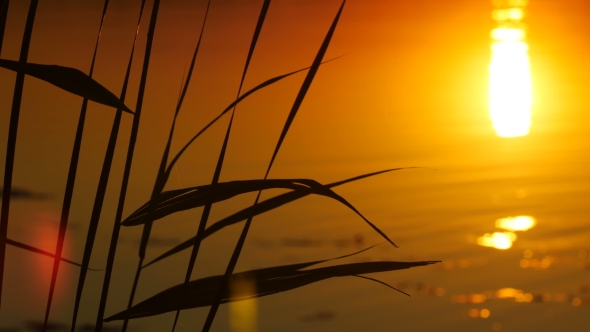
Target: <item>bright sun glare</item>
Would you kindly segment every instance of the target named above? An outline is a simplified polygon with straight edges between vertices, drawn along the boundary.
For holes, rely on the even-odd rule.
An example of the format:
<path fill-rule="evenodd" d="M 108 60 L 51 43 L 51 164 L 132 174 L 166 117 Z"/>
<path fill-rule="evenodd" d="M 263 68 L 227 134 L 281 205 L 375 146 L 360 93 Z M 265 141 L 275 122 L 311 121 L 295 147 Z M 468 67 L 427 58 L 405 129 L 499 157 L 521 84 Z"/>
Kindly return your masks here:
<path fill-rule="evenodd" d="M 529 216 L 518 216 L 516 217 L 509 217 L 503 218 L 496 220 L 496 227 L 501 228 L 505 230 L 514 232 L 515 231 L 526 231 L 530 229 L 536 225 L 536 221 L 533 217 Z"/>
<path fill-rule="evenodd" d="M 531 77 L 527 43 L 525 41 L 526 31 L 520 20 L 524 17 L 524 7 L 527 1 L 519 0 L 503 0 L 494 2 L 498 8 L 493 11 L 493 17 L 498 23 L 498 27 L 492 30 L 491 35 L 493 40 L 492 47 L 492 56 L 489 70 L 490 76 L 489 99 L 490 114 L 494 129 L 499 137 L 514 137 L 527 135 L 531 124 L 531 110 L 532 98 Z"/>

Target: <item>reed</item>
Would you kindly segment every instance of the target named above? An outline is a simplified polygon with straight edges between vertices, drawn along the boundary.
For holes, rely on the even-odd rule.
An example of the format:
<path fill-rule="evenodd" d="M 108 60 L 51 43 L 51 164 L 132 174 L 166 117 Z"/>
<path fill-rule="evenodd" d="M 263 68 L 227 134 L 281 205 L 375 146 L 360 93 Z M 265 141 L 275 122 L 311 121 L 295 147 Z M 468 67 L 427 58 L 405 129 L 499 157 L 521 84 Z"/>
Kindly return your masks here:
<path fill-rule="evenodd" d="M 104 276 L 94 329 L 101 332 L 104 321 L 123 320 L 122 331 L 126 331 L 130 320 L 172 312 L 176 312 L 172 327 L 174 331 L 181 310 L 209 306 L 209 311 L 201 331 L 209 331 L 221 304 L 253 298 L 262 297 L 296 289 L 326 279 L 351 276 L 375 282 L 399 291 L 387 284 L 365 275 L 372 273 L 405 269 L 433 264 L 438 261 L 348 263 L 312 269 L 314 265 L 355 255 L 371 248 L 336 258 L 239 272 L 235 269 L 254 217 L 311 195 L 327 197 L 342 204 L 358 216 L 388 243 L 398 247 L 378 226 L 369 220 L 355 207 L 331 189 L 341 185 L 405 168 L 393 168 L 361 175 L 328 184 L 305 178 L 269 178 L 269 174 L 288 133 L 320 67 L 338 58 L 323 60 L 346 4 L 346 0 L 341 3 L 310 66 L 268 79 L 243 92 L 243 85 L 260 36 L 264 33 L 264 22 L 271 6 L 271 0 L 262 0 L 259 14 L 245 62 L 236 96 L 217 116 L 186 142 L 176 154 L 172 154 L 171 146 L 180 112 L 193 76 L 201 74 L 195 70 L 202 39 L 205 34 L 211 1 L 207 0 L 205 13 L 187 74 L 182 86 L 149 200 L 124 218 L 125 199 L 130 192 L 129 182 L 144 104 L 147 100 L 145 89 L 148 80 L 160 5 L 160 0 L 153 0 L 149 22 L 136 104 L 133 110 L 125 105 L 137 39 L 146 1 L 141 1 L 135 35 L 124 77 L 122 90 L 118 97 L 92 78 L 98 45 L 109 2 L 105 0 L 93 57 L 88 75 L 74 68 L 48 64 L 28 63 L 27 58 L 38 0 L 31 0 L 19 60 L 0 59 L 0 68 L 15 71 L 17 75 L 11 110 L 0 219 L 0 297 L 1 301 L 6 244 L 35 254 L 53 258 L 53 263 L 49 293 L 42 331 L 48 330 L 52 300 L 60 264 L 64 262 L 80 267 L 70 331 L 75 330 L 87 273 L 96 270 L 89 267 L 102 210 L 106 200 L 117 202 Z M 7 233 L 18 124 L 25 75 L 32 76 L 83 98 L 68 175 L 55 254 L 11 239 Z M 306 72 L 305 76 L 286 119 L 263 178 L 224 182 L 220 181 L 234 117 L 238 105 L 253 94 L 292 76 Z M 82 262 L 78 263 L 62 257 L 63 245 L 79 163 L 87 104 L 90 101 L 110 106 L 115 112 L 90 218 Z M 165 190 L 172 171 L 188 147 L 215 123 L 229 112 L 230 117 L 211 183 L 192 187 Z M 128 301 L 127 309 L 105 318 L 108 296 L 115 264 L 114 260 L 122 227 L 143 227 L 142 238 L 137 250 L 139 258 Z M 161 222 L 177 212 L 203 208 L 201 216 L 195 224 L 195 235 L 145 264 L 147 247 L 154 222 Z M 191 278 L 202 243 L 213 234 L 245 220 L 224 274 L 193 280 Z M 189 248 L 191 253 L 182 282 L 134 305 L 134 299 L 142 270 Z M 118 197 L 108 197 L 106 192 L 124 112 L 133 118 L 120 190 Z M 258 193 L 252 205 L 214 222 L 208 227 L 210 212 L 214 205 L 247 193 Z M 228 288 L 231 282 L 246 277 L 256 282 L 256 291 L 245 297 L 232 295 Z M 0 2 L 0 56 L 7 17 L 10 13 L 7 0 Z M 260 201 L 262 190 L 287 189 L 286 193 Z"/>
<path fill-rule="evenodd" d="M 25 74 L 23 70 L 17 70 L 17 75 L 15 83 L 10 116 L 8 137 L 5 163 L 3 187 L 2 205 L 0 213 L 0 309 L 1 304 L 5 266 L 6 244 L 5 240 L 7 237 L 11 194 L 12 192 L 12 180 L 14 168 L 14 161 L 16 150 L 16 142 L 19 123 L 20 111 L 24 86 L 24 82 Z M 35 17 L 39 0 L 31 0 L 25 25 L 25 31 L 23 36 L 19 58 L 19 64 L 23 65 L 27 63 L 28 56 Z M 5 3 L 6 9 L 8 11 L 8 2 Z M 4 30 L 6 18 L 2 25 Z M 7 16 L 1 15 L 0 16 L 5 18 Z"/>
<path fill-rule="evenodd" d="M 121 223 L 131 169 L 138 126 L 134 125 L 130 142 L 127 153 L 123 178 L 120 191 L 110 242 L 106 268 L 95 326 L 95 330 L 102 330 L 103 318 L 106 307 L 107 297 L 113 269 L 115 256 L 120 233 Z M 124 100 L 126 96 L 137 39 L 140 25 L 146 1 L 142 0 L 138 18 L 136 31 L 127 66 L 120 99 Z M 110 136 L 106 155 L 106 159 L 112 160 L 114 156 L 116 143 L 121 121 L 122 111 L 123 110 L 119 109 L 114 120 Z M 105 168 L 107 164 L 105 160 L 103 167 L 103 172 L 105 172 Z"/>
<path fill-rule="evenodd" d="M 47 326 L 57 278 L 62 250 L 70 212 L 72 200 L 83 136 L 88 103 L 88 99 L 84 98 L 82 102 L 69 168 L 61 215 L 54 261 L 46 310 L 43 326 L 43 331 L 47 330 Z M 88 234 L 95 234 L 95 230 L 98 224 L 98 221 L 104 200 L 104 192 L 106 189 L 106 180 L 103 189 L 103 178 L 105 175 L 108 180 L 108 173 L 101 175 L 101 180 L 92 213 Z M 89 72 L 88 77 L 92 77 L 94 70 L 100 38 L 109 1 L 105 0 L 104 6 Z M 83 285 L 83 278 L 86 274 L 90 256 L 89 258 L 85 253 L 80 271 L 81 281 Z M 86 248 L 91 248 L 94 242 L 94 236 L 89 236 L 86 240 Z M 77 314 L 77 300 L 74 316 Z M 71 327 L 75 329 L 75 322 Z M 99 195 L 102 189 L 103 194 Z"/>
<path fill-rule="evenodd" d="M 9 0 L 3 0 L 1 1 L 0 2 L 0 55 L 1 57 L 4 36 L 6 23 L 7 15 L 8 10 Z"/>

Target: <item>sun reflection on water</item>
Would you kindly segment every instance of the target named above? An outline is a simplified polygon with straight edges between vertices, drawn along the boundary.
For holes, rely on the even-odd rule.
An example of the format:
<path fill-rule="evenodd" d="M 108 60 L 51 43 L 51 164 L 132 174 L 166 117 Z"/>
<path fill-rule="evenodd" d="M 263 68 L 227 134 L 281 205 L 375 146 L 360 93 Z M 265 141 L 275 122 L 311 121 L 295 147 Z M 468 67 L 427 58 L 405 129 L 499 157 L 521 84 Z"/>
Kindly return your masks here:
<path fill-rule="evenodd" d="M 497 135 L 503 137 L 514 137 L 527 135 L 531 124 L 531 114 L 532 94 L 530 64 L 528 53 L 528 44 L 524 41 L 526 37 L 526 31 L 522 21 L 527 0 L 493 0 L 496 7 L 492 15 L 498 26 L 491 31 L 492 43 L 492 56 L 489 68 L 489 100 L 490 116 Z"/>
<path fill-rule="evenodd" d="M 230 302 L 229 306 L 230 316 L 230 325 L 233 332 L 253 332 L 257 330 L 257 302 L 254 294 L 256 294 L 256 285 L 253 279 L 246 276 L 245 277 L 232 280 L 230 290 L 233 299 L 237 299 L 237 301 Z"/>
<path fill-rule="evenodd" d="M 497 219 L 495 223 L 496 228 L 503 229 L 505 232 L 499 232 L 487 233 L 482 236 L 476 238 L 476 242 L 478 245 L 504 250 L 511 248 L 513 243 L 517 238 L 516 231 L 527 231 L 536 225 L 536 220 L 530 216 L 517 216 L 515 217 L 509 217 Z M 527 253 L 525 253 L 525 258 L 527 258 Z M 523 263 L 521 260 L 521 267 Z"/>
<path fill-rule="evenodd" d="M 530 229 L 536 225 L 536 221 L 533 217 L 529 216 L 518 216 L 516 217 L 510 217 L 498 219 L 496 222 L 496 227 L 512 232 L 517 231 L 526 231 Z"/>
<path fill-rule="evenodd" d="M 515 233 L 509 232 L 495 232 L 491 234 L 489 233 L 484 234 L 484 236 L 477 238 L 477 244 L 483 246 L 490 247 L 502 250 L 505 250 L 510 248 L 517 237 Z"/>

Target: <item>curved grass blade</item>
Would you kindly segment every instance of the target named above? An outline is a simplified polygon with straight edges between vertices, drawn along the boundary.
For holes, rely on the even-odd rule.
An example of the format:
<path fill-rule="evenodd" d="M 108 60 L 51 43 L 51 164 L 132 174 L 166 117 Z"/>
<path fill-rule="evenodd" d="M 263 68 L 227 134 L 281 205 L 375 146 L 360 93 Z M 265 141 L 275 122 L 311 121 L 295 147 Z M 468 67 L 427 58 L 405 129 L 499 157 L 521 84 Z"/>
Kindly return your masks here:
<path fill-rule="evenodd" d="M 366 274 L 399 270 L 430 265 L 439 261 L 400 262 L 388 261 L 379 261 L 377 262 L 351 263 L 306 270 L 299 269 L 294 271 L 282 268 L 254 270 L 233 274 L 229 281 L 238 280 L 247 276 L 256 283 L 256 292 L 248 296 L 233 297 L 227 290 L 224 291 L 221 302 L 225 303 L 244 300 L 266 296 L 292 290 L 320 281 L 336 277 L 356 276 Z M 107 321 L 118 320 L 126 318 L 132 319 L 157 315 L 176 310 L 177 301 L 182 295 L 183 285 L 176 285 L 140 303 L 128 310 L 116 314 L 104 320 Z M 223 276 L 219 275 L 191 281 L 188 285 L 182 304 L 182 309 L 189 309 L 210 306 L 215 300 L 216 292 L 223 287 Z"/>
<path fill-rule="evenodd" d="M 124 111 L 133 114 L 133 112 L 119 99 L 111 92 L 106 88 L 86 74 L 77 69 L 63 66 L 31 63 L 22 63 L 15 61 L 4 59 L 0 59 L 0 67 L 14 71 L 21 72 L 49 83 L 58 87 L 66 91 L 97 103 L 123 110 Z"/>
<path fill-rule="evenodd" d="M 342 4 L 339 9 L 337 14 L 306 76 L 300 89 L 284 126 L 272 157 L 264 177 L 266 179 L 271 169 L 277 154 L 288 131 L 293 120 L 296 115 L 322 61 L 330 42 L 345 4 L 347 0 L 343 0 Z M 229 280 L 235 268 L 249 230 L 254 214 L 252 214 L 247 220 L 229 262 L 222 282 L 215 299 L 211 307 L 202 332 L 208 332 L 211 326 L 219 306 L 223 299 L 223 295 L 227 289 Z M 259 200 L 261 192 L 259 191 L 256 199 L 253 205 L 255 208 Z M 386 236 L 373 225 L 365 219 L 369 224 L 388 239 L 392 243 Z"/>
<path fill-rule="evenodd" d="M 155 186 L 158 193 L 161 193 L 168 179 L 166 172 L 166 167 L 168 160 L 173 136 L 178 116 L 191 81 L 197 57 L 199 53 L 201 43 L 206 24 L 210 6 L 210 0 L 209 0 L 206 9 L 198 40 L 191 60 L 186 80 L 180 94 L 175 111 L 173 121 L 164 153 L 162 157 Z"/>
<path fill-rule="evenodd" d="M 330 261 L 337 260 L 353 256 L 369 250 L 381 244 L 376 244 L 353 253 L 344 255 L 338 257 L 327 259 L 309 262 L 292 264 L 260 269 L 256 270 L 255 274 L 261 278 L 270 278 L 268 279 L 276 278 L 277 275 L 282 275 L 290 273 L 315 265 L 323 263 Z M 249 271 L 237 275 L 251 274 L 253 271 Z M 204 279 L 208 280 L 216 277 L 209 277 Z"/>
<path fill-rule="evenodd" d="M 58 257 L 57 256 L 47 251 L 28 245 L 18 241 L 12 240 L 7 238 L 6 240 L 6 244 L 22 249 L 42 255 L 52 258 Z M 80 267 L 82 267 L 82 265 L 73 261 L 60 257 L 60 260 L 63 262 Z M 91 271 L 102 271 L 102 269 L 95 269 L 87 267 L 85 268 Z"/>
<path fill-rule="evenodd" d="M 82 102 L 80 113 L 75 136 L 72 154 L 70 162 L 60 220 L 57 243 L 56 245 L 55 256 L 52 272 L 49 292 L 43 326 L 43 331 L 46 331 L 58 274 L 63 245 L 67 228 L 77 171 L 87 111 L 88 99 L 84 98 Z M 87 78 L 92 79 L 100 39 L 105 17 L 109 2 L 109 0 L 105 0 L 97 37 L 90 68 Z M 84 255 L 82 265 L 88 268 L 89 259 Z M 87 268 L 82 268 L 79 274 L 85 276 L 87 272 Z M 86 247 L 93 245 L 93 241 L 89 242 L 87 238 Z M 91 218 L 89 233 L 93 231 L 92 224 L 92 220 Z M 61 80 L 68 80 L 68 76 L 58 78 Z M 95 211 L 97 203 L 95 199 Z M 78 313 L 76 307 L 75 313 Z M 76 83 L 70 82 L 66 84 Z"/>
<path fill-rule="evenodd" d="M 411 297 L 411 295 L 396 288 L 382 281 L 372 278 L 364 276 L 358 275 L 352 275 L 352 276 L 360 278 L 365 279 L 379 283 L 394 290 L 410 297 Z"/>
<path fill-rule="evenodd" d="M 281 80 L 297 73 L 301 72 L 310 68 L 311 67 L 307 67 L 285 74 L 277 76 L 267 80 L 244 93 L 231 103 L 215 118 L 211 121 L 186 143 L 173 158 L 167 168 L 165 174 L 164 181 L 167 181 L 174 166 L 181 156 L 195 140 L 211 126 L 215 123 L 224 115 L 238 105 L 239 103 L 252 94 L 257 91 L 280 81 Z M 333 61 L 345 55 L 342 55 L 337 57 L 327 60 L 320 64 L 324 64 Z"/>
<path fill-rule="evenodd" d="M 12 189 L 12 176 L 13 174 L 17 135 L 24 83 L 25 72 L 17 71 L 15 86 L 13 94 L 9 124 L 4 173 L 3 186 L 4 194 L 2 197 L 2 204 L 0 212 L 0 238 L 7 238 L 8 224 L 10 204 L 10 200 Z M 19 63 L 24 64 L 27 62 L 28 55 L 35 17 L 38 4 L 38 0 L 30 0 L 29 7 L 21 47 L 19 58 Z M 1 306 L 6 248 L 6 243 L 0 240 L 0 304 Z"/>
<path fill-rule="evenodd" d="M 162 193 L 156 196 L 155 200 L 146 203 L 128 217 L 122 224 L 125 226 L 133 226 L 142 224 L 156 220 L 177 212 L 194 208 L 206 205 L 209 198 L 214 203 L 229 199 L 235 196 L 251 192 L 256 192 L 261 190 L 276 189 L 311 190 L 319 194 L 325 192 L 321 184 L 313 180 L 305 179 L 272 179 L 270 180 L 251 180 L 233 181 L 216 184 L 215 189 L 213 185 L 206 185 L 168 191 Z"/>
<path fill-rule="evenodd" d="M 106 268 L 97 315 L 95 326 L 95 332 L 99 332 L 102 330 L 103 320 L 113 268 L 114 262 L 121 225 L 120 225 L 126 194 L 129 176 L 133 157 L 134 145 L 130 143 L 128 150 L 124 173 L 123 180 L 120 190 L 119 199 L 112 232 L 107 260 Z M 120 97 L 121 100 L 125 100 L 128 86 L 131 69 L 135 52 L 135 48 L 146 0 L 142 0 L 133 43 L 130 54 Z M 117 139 L 122 114 L 121 110 L 118 110 L 112 128 L 107 151 L 107 158 L 113 158 L 115 150 L 114 143 Z M 137 133 L 135 126 L 132 130 L 132 137 L 136 137 Z"/>
<path fill-rule="evenodd" d="M 202 235 L 204 239 L 226 227 L 237 223 L 248 218 L 252 214 L 256 215 L 264 213 L 313 193 L 309 191 L 296 191 L 286 193 L 266 200 L 261 202 L 256 206 L 256 210 L 251 206 L 235 213 L 215 223 L 206 229 Z M 161 260 L 191 247 L 195 241 L 196 237 L 192 237 L 161 255 L 143 266 L 143 269 Z M 325 185 L 326 187 L 331 188 L 344 184 L 369 177 L 388 172 L 412 168 L 397 168 L 374 172 L 365 174 Z"/>

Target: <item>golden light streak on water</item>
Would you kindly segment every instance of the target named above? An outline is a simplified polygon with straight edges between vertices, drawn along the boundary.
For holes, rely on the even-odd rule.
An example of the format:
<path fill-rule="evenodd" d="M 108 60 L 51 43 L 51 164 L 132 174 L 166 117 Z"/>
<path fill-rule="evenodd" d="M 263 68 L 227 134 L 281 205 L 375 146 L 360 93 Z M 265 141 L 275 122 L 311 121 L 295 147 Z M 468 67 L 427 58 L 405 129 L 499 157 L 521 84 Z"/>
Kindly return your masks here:
<path fill-rule="evenodd" d="M 496 248 L 496 249 L 505 250 L 510 248 L 517 237 L 515 233 L 509 232 L 494 232 L 493 234 L 487 233 L 483 236 L 477 238 L 477 244 L 482 246 Z"/>
<path fill-rule="evenodd" d="M 526 231 L 530 229 L 536 225 L 536 221 L 533 217 L 529 216 L 519 216 L 515 217 L 511 217 L 503 218 L 496 220 L 495 226 L 502 229 L 513 232 L 516 231 Z"/>
<path fill-rule="evenodd" d="M 492 41 L 492 55 L 489 70 L 489 102 L 490 116 L 497 135 L 503 137 L 514 137 L 528 135 L 531 123 L 532 90 L 530 64 L 528 53 L 528 45 L 525 41 L 526 31 L 522 21 L 524 14 L 524 8 L 527 2 L 522 0 L 494 0 L 497 9 L 492 12 L 492 17 L 497 21 L 498 25 L 491 33 Z"/>
<path fill-rule="evenodd" d="M 518 298 L 516 297 L 524 296 L 522 290 L 511 288 L 503 288 L 496 291 L 496 298 L 503 299 Z"/>
<path fill-rule="evenodd" d="M 253 294 L 256 294 L 256 284 L 252 279 L 244 278 L 242 279 L 232 281 L 230 291 L 232 295 L 232 298 L 240 298 L 245 299 L 229 303 L 230 319 L 230 325 L 233 332 L 253 332 L 257 331 L 257 302 L 256 298 L 252 298 Z"/>

